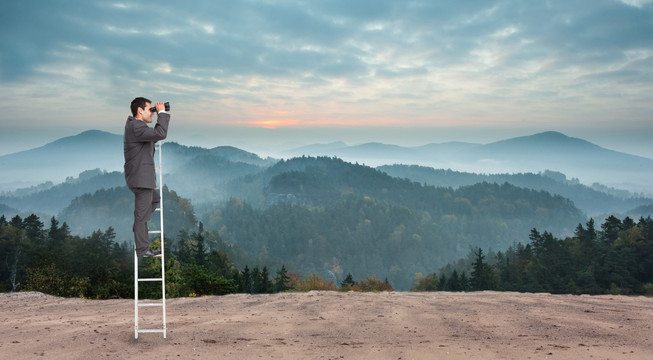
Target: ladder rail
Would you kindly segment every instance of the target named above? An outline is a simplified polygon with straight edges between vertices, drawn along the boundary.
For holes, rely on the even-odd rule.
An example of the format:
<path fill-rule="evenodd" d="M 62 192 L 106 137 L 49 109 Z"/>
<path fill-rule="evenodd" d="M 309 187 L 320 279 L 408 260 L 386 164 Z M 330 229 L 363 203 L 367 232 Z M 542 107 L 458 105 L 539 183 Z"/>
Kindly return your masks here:
<path fill-rule="evenodd" d="M 162 333 L 165 339 L 167 335 L 166 310 L 165 277 L 165 252 L 163 206 L 163 186 L 162 145 L 162 141 L 155 143 L 155 147 L 158 151 L 158 168 L 159 173 L 158 180 L 159 185 L 155 189 L 159 191 L 160 199 L 159 207 L 154 210 L 159 211 L 160 223 L 160 230 L 148 231 L 148 234 L 160 234 L 160 240 L 161 254 L 158 256 L 161 260 L 161 278 L 139 278 L 138 269 L 138 256 L 134 250 L 134 290 L 135 294 L 134 301 L 134 335 L 137 340 L 139 333 Z M 162 329 L 139 329 L 138 323 L 139 321 L 139 307 L 162 307 Z M 161 282 L 162 299 L 160 303 L 139 303 L 139 282 L 155 282 L 156 280 Z"/>

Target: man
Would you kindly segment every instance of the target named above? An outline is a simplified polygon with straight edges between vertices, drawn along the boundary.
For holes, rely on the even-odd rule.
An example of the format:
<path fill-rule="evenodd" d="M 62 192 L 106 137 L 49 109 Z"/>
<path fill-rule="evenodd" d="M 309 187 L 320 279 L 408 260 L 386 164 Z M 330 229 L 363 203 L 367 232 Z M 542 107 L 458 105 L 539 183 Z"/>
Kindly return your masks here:
<path fill-rule="evenodd" d="M 156 177 L 154 165 L 154 142 L 167 138 L 167 132 L 170 116 L 165 110 L 165 105 L 161 102 L 156 102 L 157 122 L 153 129 L 147 125 L 152 122 L 151 100 L 141 97 L 136 97 L 131 104 L 131 113 L 126 122 L 124 134 L 124 156 L 125 160 L 124 169 L 127 187 L 135 194 L 134 221 L 133 228 L 136 254 L 140 257 L 146 257 L 160 255 L 160 250 L 150 250 L 147 223 L 160 201 L 160 195 L 155 191 L 156 183 Z"/>

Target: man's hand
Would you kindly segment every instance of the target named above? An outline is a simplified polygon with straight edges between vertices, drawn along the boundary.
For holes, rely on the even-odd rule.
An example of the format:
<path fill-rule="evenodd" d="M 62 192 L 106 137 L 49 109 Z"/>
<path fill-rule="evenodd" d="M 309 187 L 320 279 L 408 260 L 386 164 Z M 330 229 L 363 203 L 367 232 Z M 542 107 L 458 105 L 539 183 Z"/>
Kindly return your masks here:
<path fill-rule="evenodd" d="M 160 112 L 165 110 L 165 106 L 163 102 L 157 102 L 156 105 L 155 104 L 157 115 Z"/>

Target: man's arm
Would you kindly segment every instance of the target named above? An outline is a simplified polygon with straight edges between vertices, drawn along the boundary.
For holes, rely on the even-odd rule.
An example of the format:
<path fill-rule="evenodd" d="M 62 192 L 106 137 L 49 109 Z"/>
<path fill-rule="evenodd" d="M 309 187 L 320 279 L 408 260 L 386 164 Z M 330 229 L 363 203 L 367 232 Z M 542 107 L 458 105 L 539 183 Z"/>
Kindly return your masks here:
<path fill-rule="evenodd" d="M 157 117 L 157 122 L 154 128 L 150 128 L 147 124 L 141 121 L 134 121 L 134 134 L 136 138 L 135 141 L 157 141 L 165 139 L 167 136 L 167 132 L 168 126 L 170 119 L 170 114 L 164 112 L 160 112 Z"/>

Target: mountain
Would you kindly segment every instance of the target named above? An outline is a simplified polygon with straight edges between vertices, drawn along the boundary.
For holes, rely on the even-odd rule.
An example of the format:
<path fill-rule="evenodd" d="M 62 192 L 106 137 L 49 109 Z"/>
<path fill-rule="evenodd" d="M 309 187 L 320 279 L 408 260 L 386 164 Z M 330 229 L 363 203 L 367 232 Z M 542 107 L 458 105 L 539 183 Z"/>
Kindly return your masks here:
<path fill-rule="evenodd" d="M 477 159 L 483 156 L 500 160 L 505 160 L 522 167 L 533 166 L 534 161 L 550 164 L 556 164 L 558 168 L 570 168 L 577 167 L 593 169 L 602 173 L 609 172 L 616 172 L 645 171 L 653 165 L 653 160 L 606 149 L 581 139 L 569 137 L 557 132 L 551 131 L 528 136 L 513 138 L 485 145 L 472 152 Z"/>
<path fill-rule="evenodd" d="M 93 193 L 101 189 L 107 189 L 117 187 L 125 186 L 124 174 L 116 171 L 112 172 L 107 172 L 97 169 L 81 172 L 78 178 L 69 177 L 63 182 L 57 185 L 51 184 L 47 187 L 41 188 L 35 188 L 33 192 L 28 192 L 24 191 L 14 195 L 0 195 L 0 203 L 8 205 L 24 211 L 40 212 L 55 215 L 65 207 L 75 198 L 87 193 Z"/>
<path fill-rule="evenodd" d="M 99 190 L 125 186 L 124 177 L 122 170 L 122 136 L 99 131 L 88 131 L 76 136 L 63 138 L 43 147 L 24 152 L 4 156 L 0 161 L 3 165 L 3 180 L 26 176 L 33 181 L 41 181 L 38 185 L 11 191 L 0 192 L 0 203 L 22 211 L 32 211 L 55 215 L 77 197 L 87 193 L 93 193 Z M 179 194 L 195 202 L 223 200 L 229 196 L 221 189 L 220 185 L 239 177 L 258 172 L 277 161 L 273 159 L 263 159 L 255 154 L 229 146 L 223 146 L 210 149 L 184 146 L 173 142 L 166 142 L 163 147 L 164 157 L 164 183 L 174 189 L 179 189 Z M 90 161 L 90 159 L 109 159 L 116 163 L 116 158 L 120 160 L 119 171 L 111 171 L 101 170 L 98 166 L 108 165 L 109 161 Z M 69 162 L 56 161 L 55 165 L 50 164 L 57 158 L 68 158 Z M 88 148 L 95 149 L 89 155 Z M 87 167 L 94 170 L 79 170 Z M 71 177 L 74 174 L 79 174 L 78 178 Z M 107 168 L 119 166 L 115 164 Z"/>
<path fill-rule="evenodd" d="M 592 184 L 593 191 L 588 187 L 590 178 L 601 184 L 614 182 L 616 177 L 624 177 L 617 187 L 652 195 L 650 182 L 653 160 L 608 150 L 583 140 L 569 137 L 557 132 L 545 132 L 534 135 L 514 138 L 485 145 L 461 142 L 434 143 L 416 147 L 407 147 L 378 143 L 369 143 L 352 146 L 339 142 L 307 146 L 287 152 L 325 153 L 353 163 L 386 164 L 384 170 L 391 175 L 438 186 L 461 186 L 483 181 L 502 183 L 506 182 L 531 189 L 544 190 L 570 198 L 588 214 L 622 211 L 649 204 L 645 200 L 624 200 L 603 194 L 618 191 L 603 185 Z M 70 176 L 92 169 L 122 171 L 122 136 L 99 131 L 91 130 L 75 136 L 63 138 L 40 148 L 0 157 L 3 171 L 3 183 L 28 179 L 40 186 L 2 194 L 0 203 L 25 211 L 30 210 L 56 214 L 76 196 L 101 189 L 122 185 L 120 175 L 113 174 L 111 179 L 83 179 L 72 185 Z M 271 167 L 278 161 L 270 158 L 263 159 L 255 154 L 229 146 L 223 146 L 209 149 L 166 142 L 164 146 L 164 182 L 195 204 L 225 201 L 235 194 L 253 203 L 260 203 L 254 190 L 244 193 L 246 187 L 255 188 L 267 183 L 280 166 L 269 169 L 268 178 L 248 177 Z M 575 178 L 566 183 L 566 176 L 561 173 L 563 180 L 546 184 L 525 174 L 538 174 L 547 169 L 556 170 Z M 475 168 L 473 172 L 437 169 Z M 390 169 L 387 164 L 411 164 Z M 584 173 L 590 173 L 579 182 L 577 178 Z M 447 176 L 456 183 L 444 181 Z M 515 171 L 500 171 L 508 168 Z"/>
<path fill-rule="evenodd" d="M 348 147 L 344 142 L 340 141 L 324 144 L 314 144 L 300 147 L 284 151 L 280 154 L 284 157 L 290 158 L 307 154 L 311 154 L 316 152 L 323 153 L 327 153 L 333 151 L 337 151 L 341 149 Z"/>
<path fill-rule="evenodd" d="M 576 180 L 568 180 L 564 174 L 547 170 L 538 174 L 532 173 L 504 174 L 479 174 L 460 172 L 451 170 L 437 169 L 414 165 L 387 165 L 376 168 L 393 177 L 404 178 L 421 183 L 441 187 L 447 187 L 458 188 L 484 182 L 496 183 L 500 184 L 507 183 L 520 187 L 541 191 L 541 190 L 568 198 L 588 215 L 594 217 L 614 213 L 627 213 L 636 218 L 643 215 L 641 211 L 631 211 L 637 208 L 653 204 L 653 199 L 634 195 L 628 192 L 618 191 L 594 183 L 592 187 L 581 184 Z"/>
<path fill-rule="evenodd" d="M 456 189 L 430 186 L 390 176 L 376 169 L 328 157 L 302 157 L 282 161 L 256 174 L 235 180 L 227 185 L 227 190 L 233 197 L 224 204 L 214 204 L 213 208 L 198 212 L 198 217 L 208 229 L 217 229 L 225 241 L 234 244 L 260 264 L 284 264 L 303 273 L 318 273 L 328 277 L 330 271 L 338 277 L 350 272 L 356 277 L 375 276 L 379 278 L 387 277 L 396 289 L 409 290 L 416 272 L 427 273 L 442 266 L 449 259 L 462 257 L 474 246 L 496 249 L 504 249 L 516 242 L 526 242 L 531 228 L 545 229 L 556 234 L 571 234 L 577 225 L 586 221 L 585 215 L 567 199 L 545 192 L 521 188 L 508 184 L 480 183 Z"/>
<path fill-rule="evenodd" d="M 122 135 L 118 135 L 98 130 L 89 130 L 74 136 L 65 137 L 38 148 L 6 155 L 0 156 L 0 166 L 3 175 L 0 181 L 0 189 L 5 191 L 28 187 L 49 181 L 56 183 L 62 182 L 69 177 L 90 169 L 100 169 L 111 172 L 116 171 L 122 172 L 124 163 Z M 259 166 L 268 166 L 274 163 L 275 159 L 263 159 L 255 154 L 229 146 L 222 146 L 210 149 L 182 145 L 172 142 L 165 142 L 163 148 L 164 154 L 164 173 L 174 172 L 196 157 L 203 155 L 218 157 L 234 162 L 244 163 Z"/>
<path fill-rule="evenodd" d="M 341 142 L 310 145 L 286 151 L 281 154 L 287 158 L 305 155 L 310 156 L 335 156 L 349 162 L 375 166 L 399 164 L 424 166 L 466 172 L 489 174 L 539 172 L 548 169 L 564 173 L 571 178 L 578 178 L 582 183 L 589 185 L 596 182 L 613 187 L 646 194 L 653 194 L 653 186 L 650 181 L 653 176 L 653 160 L 606 149 L 581 139 L 570 137 L 558 132 L 550 131 L 527 136 L 517 137 L 483 145 L 461 142 L 433 143 L 415 147 L 408 147 L 379 143 L 368 143 L 349 146 Z M 0 184 L 0 190 L 11 190 L 35 185 L 48 181 L 59 183 L 67 177 L 86 170 L 99 168 L 108 171 L 122 171 L 122 136 L 101 131 L 89 130 L 77 135 L 63 138 L 38 148 L 17 153 L 0 156 L 0 168 L 4 171 Z M 276 160 L 271 158 L 263 159 L 254 154 L 232 147 L 219 147 L 208 149 L 166 142 L 164 150 L 164 173 L 173 173 L 193 159 L 203 155 L 223 158 L 230 161 L 264 167 L 274 164 Z"/>
<path fill-rule="evenodd" d="M 30 186 L 47 181 L 62 182 L 66 177 L 77 174 L 85 170 L 100 168 L 109 171 L 121 171 L 124 160 L 122 156 L 122 136 L 96 130 L 89 130 L 74 136 L 65 137 L 37 148 L 6 155 L 0 156 L 0 166 L 3 170 L 3 176 L 0 184 L 0 188 L 4 190 Z"/>
<path fill-rule="evenodd" d="M 126 241 L 131 244 L 133 237 L 132 227 L 133 223 L 133 195 L 126 186 L 107 189 L 103 189 L 74 198 L 56 217 L 59 222 L 66 222 L 72 234 L 86 237 L 96 230 L 104 231 L 109 227 L 114 227 L 117 243 Z M 196 220 L 193 207 L 189 201 L 181 197 L 175 192 L 164 186 L 163 205 L 165 213 L 165 238 L 175 239 L 181 229 L 185 229 L 189 231 L 195 230 Z M 158 212 L 156 212 L 148 224 L 151 229 L 159 228 Z"/>
<path fill-rule="evenodd" d="M 299 149 L 305 151 L 302 155 L 295 151 L 294 155 L 325 156 L 337 156 L 347 161 L 364 163 L 373 166 L 399 164 L 416 165 L 467 172 L 488 174 L 538 172 L 548 169 L 561 172 L 588 185 L 596 182 L 632 191 L 653 194 L 653 186 L 650 181 L 653 176 L 653 160 L 607 149 L 581 139 L 570 137 L 558 132 L 550 131 L 527 136 L 518 137 L 483 145 L 463 142 L 434 143 L 416 147 L 404 147 L 375 143 L 362 144 L 353 146 L 322 148 L 309 146 Z"/>
<path fill-rule="evenodd" d="M 9 214 L 18 213 L 18 210 L 14 208 L 12 208 L 4 204 L 0 204 L 0 214 Z"/>

